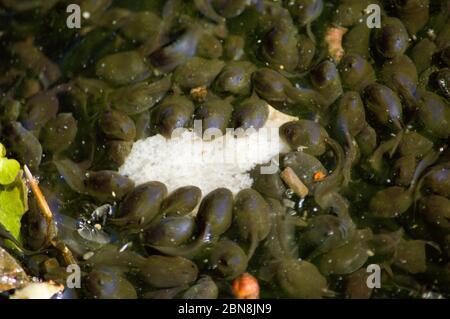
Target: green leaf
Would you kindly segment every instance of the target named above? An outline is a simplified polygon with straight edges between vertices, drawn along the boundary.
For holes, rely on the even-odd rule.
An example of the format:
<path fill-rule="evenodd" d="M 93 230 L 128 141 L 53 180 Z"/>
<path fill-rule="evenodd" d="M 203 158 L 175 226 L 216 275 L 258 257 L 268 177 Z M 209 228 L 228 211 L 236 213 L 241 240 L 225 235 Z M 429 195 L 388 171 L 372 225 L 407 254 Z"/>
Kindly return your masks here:
<path fill-rule="evenodd" d="M 23 200 L 23 191 L 20 185 L 14 185 L 16 186 L 0 191 L 0 223 L 17 239 L 19 238 L 21 223 L 21 219 L 26 210 Z"/>
<path fill-rule="evenodd" d="M 2 158 L 6 156 L 6 150 L 3 144 L 0 143 L 0 158 Z"/>
<path fill-rule="evenodd" d="M 16 160 L 12 159 L 8 159 L 4 157 L 3 157 L 1 158 L 0 159 L 0 184 L 5 185 L 11 184 L 16 178 L 18 174 L 20 169 L 20 165 Z"/>

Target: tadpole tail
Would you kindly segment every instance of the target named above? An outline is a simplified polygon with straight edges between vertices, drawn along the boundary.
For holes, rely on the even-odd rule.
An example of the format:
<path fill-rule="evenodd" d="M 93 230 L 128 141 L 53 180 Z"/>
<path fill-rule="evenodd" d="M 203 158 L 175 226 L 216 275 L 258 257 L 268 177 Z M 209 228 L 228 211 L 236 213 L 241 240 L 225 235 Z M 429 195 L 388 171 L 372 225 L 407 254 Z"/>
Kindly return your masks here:
<path fill-rule="evenodd" d="M 333 139 L 328 138 L 326 142 L 332 148 L 336 158 L 336 163 L 334 171 L 317 186 L 314 197 L 319 206 L 324 209 L 328 209 L 330 208 L 340 217 L 346 220 L 351 220 L 348 207 L 348 203 L 344 197 L 338 193 L 338 189 L 342 186 L 343 180 L 346 178 L 342 176 L 344 172 L 345 166 L 344 151 L 338 142 Z"/>
<path fill-rule="evenodd" d="M 348 186 L 348 185 L 351 180 L 351 169 L 356 159 L 357 153 L 357 149 L 355 145 L 355 140 L 351 137 L 349 133 L 347 131 L 346 136 L 346 140 L 348 147 L 348 149 L 345 155 L 344 163 L 343 164 L 343 185 L 344 187 Z"/>
<path fill-rule="evenodd" d="M 204 15 L 217 23 L 224 23 L 225 21 L 224 17 L 220 16 L 215 10 L 211 4 L 212 3 L 208 0 L 194 0 L 194 4 L 197 9 L 198 10 Z"/>
<path fill-rule="evenodd" d="M 315 36 L 313 32 L 312 31 L 311 26 L 311 22 L 309 22 L 306 26 L 306 31 L 307 35 L 311 41 L 315 44 L 317 43 L 316 37 Z"/>
<path fill-rule="evenodd" d="M 204 247 L 204 246 L 210 242 L 211 234 L 211 224 L 206 224 L 205 228 L 201 235 L 193 242 L 189 244 L 177 247 L 172 247 L 152 245 L 148 246 L 164 254 L 171 256 L 179 256 L 184 257 L 189 259 L 192 258 L 200 252 Z"/>
<path fill-rule="evenodd" d="M 433 164 L 438 158 L 439 157 L 439 153 L 435 151 L 431 151 L 420 161 L 415 170 L 409 189 L 413 193 L 418 183 L 419 179 L 426 168 Z"/>
<path fill-rule="evenodd" d="M 333 139 L 327 137 L 326 142 L 332 149 L 335 155 L 336 160 L 336 164 L 334 169 L 332 173 L 325 178 L 324 180 L 319 183 L 315 191 L 315 196 L 314 194 L 315 199 L 318 203 L 322 202 L 321 198 L 325 195 L 330 192 L 335 191 L 341 186 L 342 180 L 342 176 L 341 174 L 343 169 L 344 163 L 344 152 L 341 146 Z"/>
<path fill-rule="evenodd" d="M 255 251 L 258 245 L 259 241 L 258 235 L 256 231 L 252 230 L 251 231 L 250 246 L 247 254 L 248 260 L 249 262 L 250 260 L 254 254 Z"/>
<path fill-rule="evenodd" d="M 321 109 L 326 103 L 325 99 L 316 91 L 312 89 L 308 88 L 304 88 L 291 86 L 285 88 L 285 93 L 288 98 L 293 102 L 309 108 L 313 111 L 320 112 Z"/>
<path fill-rule="evenodd" d="M 368 160 L 370 165 L 372 169 L 378 173 L 382 171 L 383 167 L 382 166 L 384 153 L 385 154 L 389 152 L 390 157 L 392 157 L 401 141 L 404 131 L 402 130 L 394 137 L 380 144 L 375 150 Z"/>

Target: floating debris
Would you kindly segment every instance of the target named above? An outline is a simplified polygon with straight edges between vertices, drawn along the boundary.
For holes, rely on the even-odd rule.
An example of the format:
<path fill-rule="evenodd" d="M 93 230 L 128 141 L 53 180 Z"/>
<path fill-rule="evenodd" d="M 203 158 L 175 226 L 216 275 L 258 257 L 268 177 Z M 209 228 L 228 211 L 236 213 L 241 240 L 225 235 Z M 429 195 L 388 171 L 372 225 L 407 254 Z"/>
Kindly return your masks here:
<path fill-rule="evenodd" d="M 0 247 L 0 292 L 1 292 L 13 289 L 17 289 L 22 287 L 26 285 L 29 281 L 28 277 L 23 269 L 19 264 L 7 251 Z"/>
<path fill-rule="evenodd" d="M 290 167 L 286 167 L 288 168 L 284 169 L 280 176 L 293 191 L 296 194 L 301 198 L 305 198 L 308 195 L 309 191 L 307 187 L 305 185 Z"/>
<path fill-rule="evenodd" d="M 255 277 L 248 273 L 244 273 L 233 280 L 232 289 L 234 296 L 238 299 L 259 299 L 259 294 L 260 290 L 258 281 Z"/>

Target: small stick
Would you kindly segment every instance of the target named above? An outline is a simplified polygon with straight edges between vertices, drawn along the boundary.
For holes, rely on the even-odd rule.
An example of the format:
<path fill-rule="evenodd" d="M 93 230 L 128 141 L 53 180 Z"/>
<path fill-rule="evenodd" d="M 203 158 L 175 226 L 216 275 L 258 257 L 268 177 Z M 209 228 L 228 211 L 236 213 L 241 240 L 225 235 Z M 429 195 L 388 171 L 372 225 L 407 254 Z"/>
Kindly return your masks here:
<path fill-rule="evenodd" d="M 35 196 L 42 213 L 47 222 L 52 222 L 53 220 L 53 215 L 45 198 L 43 194 L 38 185 L 38 183 L 31 173 L 27 165 L 24 165 L 24 168 L 25 174 L 28 180 L 33 193 Z"/>
<path fill-rule="evenodd" d="M 59 251 L 60 251 L 64 259 L 67 264 L 76 264 L 76 261 L 72 253 L 65 244 L 57 239 L 56 230 L 55 223 L 54 225 L 53 215 L 47 202 L 43 194 L 38 185 L 38 181 L 34 178 L 26 164 L 24 166 L 24 171 L 26 176 L 28 180 L 32 191 L 36 199 L 41 212 L 47 223 L 48 227 L 47 238 L 52 245 Z"/>
<path fill-rule="evenodd" d="M 305 198 L 308 195 L 309 191 L 308 189 L 296 174 L 290 167 L 288 167 L 282 171 L 281 176 L 281 177 L 286 183 L 294 192 L 296 194 L 301 198 Z"/>

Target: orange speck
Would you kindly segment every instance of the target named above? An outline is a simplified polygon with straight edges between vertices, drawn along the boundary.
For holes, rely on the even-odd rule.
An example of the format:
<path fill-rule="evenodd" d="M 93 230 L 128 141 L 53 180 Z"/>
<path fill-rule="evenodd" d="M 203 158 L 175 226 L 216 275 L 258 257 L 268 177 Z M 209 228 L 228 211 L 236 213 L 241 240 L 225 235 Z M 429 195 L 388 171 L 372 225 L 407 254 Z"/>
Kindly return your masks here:
<path fill-rule="evenodd" d="M 326 175 L 321 171 L 319 171 L 315 173 L 314 172 L 313 179 L 315 182 L 322 181 L 325 177 Z"/>
<path fill-rule="evenodd" d="M 234 296 L 238 299 L 259 299 L 259 285 L 257 279 L 253 276 L 248 273 L 244 273 L 233 280 L 232 289 Z"/>

